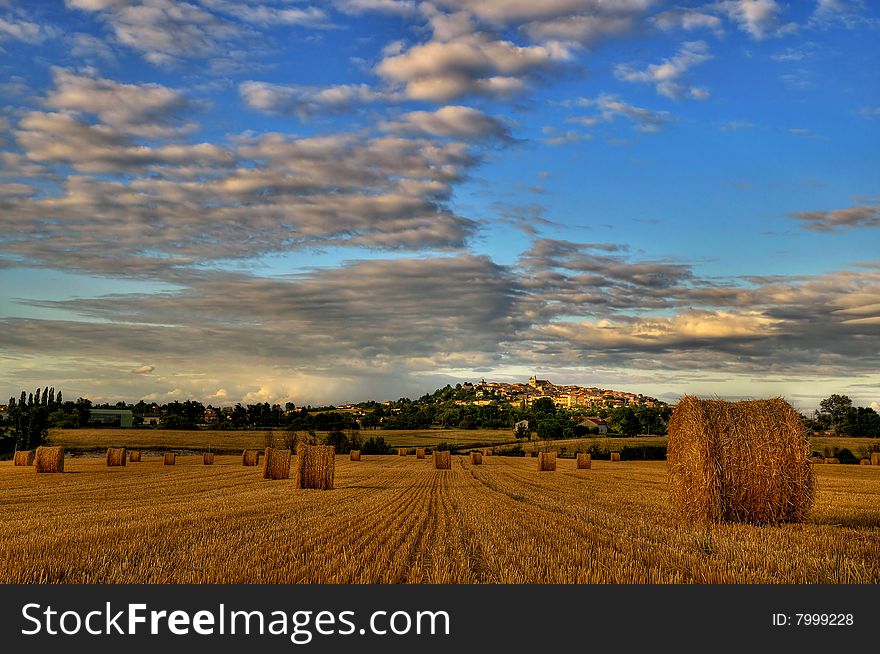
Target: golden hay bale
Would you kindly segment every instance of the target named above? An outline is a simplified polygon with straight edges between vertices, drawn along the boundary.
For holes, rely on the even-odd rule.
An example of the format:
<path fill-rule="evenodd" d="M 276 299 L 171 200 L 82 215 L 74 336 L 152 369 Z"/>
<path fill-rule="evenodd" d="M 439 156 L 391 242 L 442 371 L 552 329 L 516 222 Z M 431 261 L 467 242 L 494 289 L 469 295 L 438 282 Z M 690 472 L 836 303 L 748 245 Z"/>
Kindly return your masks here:
<path fill-rule="evenodd" d="M 172 452 L 166 452 L 164 455 L 164 465 L 168 466 L 169 465 L 175 465 L 176 461 L 176 454 Z"/>
<path fill-rule="evenodd" d="M 106 465 L 109 467 L 126 466 L 126 448 L 111 448 L 113 447 L 107 449 L 106 458 Z"/>
<path fill-rule="evenodd" d="M 681 519 L 706 522 L 740 522 L 758 524 L 770 524 L 803 520 L 809 512 L 814 498 L 813 472 L 809 461 L 809 439 L 798 413 L 783 399 L 730 402 L 719 400 L 702 400 L 693 396 L 685 396 L 679 402 L 670 420 L 667 457 L 670 497 L 673 506 Z"/>
<path fill-rule="evenodd" d="M 361 459 L 361 450 L 351 450 L 350 453 L 350 460 L 353 461 L 360 461 Z"/>
<path fill-rule="evenodd" d="M 435 451 L 432 453 L 434 469 L 441 470 L 451 470 L 451 453 L 448 451 Z"/>
<path fill-rule="evenodd" d="M 868 458 L 864 458 L 860 459 L 860 465 L 871 465 L 871 460 Z"/>
<path fill-rule="evenodd" d="M 819 456 L 815 456 L 810 458 L 810 461 L 814 464 L 824 464 L 825 458 Z"/>
<path fill-rule="evenodd" d="M 203 465 L 214 465 L 214 460 L 215 454 L 212 452 L 204 452 L 203 455 Z"/>
<path fill-rule="evenodd" d="M 873 452 L 870 457 L 871 463 L 871 465 L 876 466 L 880 466 L 880 452 Z"/>
<path fill-rule="evenodd" d="M 587 453 L 577 453 L 576 461 L 577 461 L 576 469 L 591 469 L 591 455 Z"/>
<path fill-rule="evenodd" d="M 474 451 L 470 453 L 470 463 L 474 465 L 482 465 L 482 453 Z"/>
<path fill-rule="evenodd" d="M 397 451 L 398 456 L 407 456 L 408 452 L 407 448 L 398 448 Z"/>
<path fill-rule="evenodd" d="M 825 464 L 839 464 L 839 458 L 827 457 L 823 460 Z"/>
<path fill-rule="evenodd" d="M 133 463 L 137 462 L 141 462 L 141 452 L 139 451 L 130 451 L 129 456 L 129 462 Z"/>
<path fill-rule="evenodd" d="M 258 465 L 259 459 L 259 454 L 258 450 L 246 450 L 248 449 L 242 451 L 242 462 L 243 466 L 254 466 Z"/>
<path fill-rule="evenodd" d="M 416 448 L 415 452 L 417 460 L 418 459 L 425 459 L 426 454 L 425 453 L 425 448 Z"/>
<path fill-rule="evenodd" d="M 296 488 L 309 489 L 332 490 L 334 486 L 335 458 L 335 450 L 334 446 L 301 444 L 297 447 L 296 456 L 296 461 L 294 469 L 294 477 Z"/>
<path fill-rule="evenodd" d="M 34 465 L 36 473 L 63 473 L 64 469 L 64 448 L 59 446 L 50 447 L 46 446 L 37 447 L 34 458 Z"/>
<path fill-rule="evenodd" d="M 291 459 L 291 451 L 288 449 L 278 449 L 267 447 L 264 453 L 263 474 L 263 478 L 274 480 L 288 479 L 290 475 Z"/>
<path fill-rule="evenodd" d="M 492 450 L 488 448 L 484 448 L 482 451 L 482 455 L 485 456 L 489 456 L 492 454 Z"/>
<path fill-rule="evenodd" d="M 538 471 L 556 471 L 556 452 L 538 452 Z"/>
<path fill-rule="evenodd" d="M 35 452 L 32 450 L 19 450 L 14 453 L 14 466 L 32 466 L 35 458 Z"/>
<path fill-rule="evenodd" d="M 613 462 L 620 462 L 621 460 L 620 453 L 618 452 L 612 452 L 610 457 L 610 461 Z"/>

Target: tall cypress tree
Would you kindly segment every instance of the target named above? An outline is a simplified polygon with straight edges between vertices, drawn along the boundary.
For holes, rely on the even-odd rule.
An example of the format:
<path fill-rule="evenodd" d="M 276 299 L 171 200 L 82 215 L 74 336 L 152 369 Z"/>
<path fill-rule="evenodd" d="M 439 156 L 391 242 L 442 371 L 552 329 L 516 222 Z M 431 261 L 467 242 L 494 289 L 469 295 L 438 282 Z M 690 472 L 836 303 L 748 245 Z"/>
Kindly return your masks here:
<path fill-rule="evenodd" d="M 50 387 L 49 393 L 48 404 L 51 406 L 55 404 L 55 391 L 54 387 Z"/>
<path fill-rule="evenodd" d="M 27 406 L 32 408 L 34 401 L 33 393 L 29 393 L 28 395 Z"/>
<path fill-rule="evenodd" d="M 26 393 L 23 389 L 21 392 L 19 403 L 20 408 L 25 406 L 27 401 L 27 397 Z"/>
<path fill-rule="evenodd" d="M 14 397 L 10 397 L 9 400 L 8 407 L 11 409 L 15 407 L 16 405 L 16 401 Z"/>
<path fill-rule="evenodd" d="M 62 397 L 62 392 L 59 390 L 57 394 L 57 396 L 56 400 L 59 405 L 61 405 L 63 400 Z"/>
<path fill-rule="evenodd" d="M 48 404 L 48 398 L 49 388 L 48 386 L 43 389 L 42 396 L 41 405 L 43 406 L 47 406 Z"/>

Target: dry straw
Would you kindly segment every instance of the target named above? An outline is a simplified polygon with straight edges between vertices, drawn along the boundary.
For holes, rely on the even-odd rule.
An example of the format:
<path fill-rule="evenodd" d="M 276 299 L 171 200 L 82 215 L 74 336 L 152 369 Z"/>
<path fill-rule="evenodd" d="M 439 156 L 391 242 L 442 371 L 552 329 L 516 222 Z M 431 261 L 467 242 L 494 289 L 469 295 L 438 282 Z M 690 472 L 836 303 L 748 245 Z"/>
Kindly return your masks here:
<path fill-rule="evenodd" d="M 215 454 L 212 452 L 204 452 L 203 455 L 203 465 L 214 465 L 214 460 Z"/>
<path fill-rule="evenodd" d="M 862 458 L 860 461 L 860 465 L 866 465 L 870 466 L 871 464 L 871 460 L 868 458 Z"/>
<path fill-rule="evenodd" d="M 397 451 L 398 456 L 407 456 L 408 452 L 407 448 L 398 448 Z"/>
<path fill-rule="evenodd" d="M 702 400 L 693 396 L 685 396 L 679 402 L 670 420 L 667 459 L 670 495 L 673 507 L 682 519 L 703 522 L 739 522 L 757 524 L 772 524 L 806 519 L 812 505 L 814 489 L 808 436 L 798 413 L 783 399 L 730 402 L 719 400 Z"/>
<path fill-rule="evenodd" d="M 610 461 L 613 462 L 619 462 L 621 461 L 621 457 L 619 452 L 612 452 L 610 457 Z"/>
<path fill-rule="evenodd" d="M 168 466 L 169 465 L 175 465 L 176 461 L 176 454 L 172 452 L 166 452 L 164 455 L 164 465 Z"/>
<path fill-rule="evenodd" d="M 291 451 L 288 449 L 276 449 L 271 447 L 267 447 L 264 453 L 263 474 L 263 478 L 274 480 L 288 479 L 290 475 L 291 459 Z"/>
<path fill-rule="evenodd" d="M 540 452 L 538 455 L 538 471 L 556 471 L 556 452 Z"/>
<path fill-rule="evenodd" d="M 113 447 L 107 449 L 106 458 L 106 465 L 109 467 L 126 466 L 126 448 L 111 448 Z"/>
<path fill-rule="evenodd" d="M 32 450 L 19 450 L 14 453 L 14 466 L 32 466 L 35 458 L 35 452 Z"/>
<path fill-rule="evenodd" d="M 492 453 L 491 449 L 488 448 L 484 448 L 482 451 L 482 455 L 485 456 L 490 456 Z"/>
<path fill-rule="evenodd" d="M 810 459 L 813 464 L 824 464 L 825 461 L 824 457 L 815 456 Z"/>
<path fill-rule="evenodd" d="M 576 461 L 576 465 L 577 469 L 591 469 L 591 455 L 587 453 L 577 453 Z"/>
<path fill-rule="evenodd" d="M 63 473 L 64 469 L 64 451 L 63 447 L 57 446 L 52 447 L 42 446 L 37 448 L 34 458 L 34 465 L 36 473 Z"/>
<path fill-rule="evenodd" d="M 129 462 L 133 463 L 137 462 L 141 462 L 141 452 L 139 451 L 130 451 L 129 456 Z"/>
<path fill-rule="evenodd" d="M 482 453 L 474 451 L 470 453 L 470 463 L 474 465 L 482 465 Z"/>
<path fill-rule="evenodd" d="M 425 448 L 416 448 L 416 458 L 419 459 L 425 459 Z"/>
<path fill-rule="evenodd" d="M 335 456 L 335 448 L 332 446 L 299 444 L 296 453 L 296 461 L 294 469 L 294 478 L 297 488 L 327 490 L 332 490 L 334 486 Z"/>
<path fill-rule="evenodd" d="M 823 460 L 825 464 L 839 464 L 839 459 L 837 458 L 831 457 L 827 457 Z"/>
<path fill-rule="evenodd" d="M 871 455 L 870 459 L 871 461 L 871 465 L 876 466 L 880 466 L 880 452 L 872 452 Z"/>
<path fill-rule="evenodd" d="M 451 455 L 449 451 L 435 451 L 432 453 L 434 469 L 441 470 L 451 470 Z"/>
<path fill-rule="evenodd" d="M 259 459 L 259 454 L 258 450 L 249 450 L 245 449 L 247 450 L 243 450 L 242 457 L 242 462 L 243 466 L 254 466 L 258 465 Z"/>
<path fill-rule="evenodd" d="M 353 461 L 360 461 L 361 459 L 361 451 L 359 450 L 351 450 L 350 453 L 350 460 Z"/>

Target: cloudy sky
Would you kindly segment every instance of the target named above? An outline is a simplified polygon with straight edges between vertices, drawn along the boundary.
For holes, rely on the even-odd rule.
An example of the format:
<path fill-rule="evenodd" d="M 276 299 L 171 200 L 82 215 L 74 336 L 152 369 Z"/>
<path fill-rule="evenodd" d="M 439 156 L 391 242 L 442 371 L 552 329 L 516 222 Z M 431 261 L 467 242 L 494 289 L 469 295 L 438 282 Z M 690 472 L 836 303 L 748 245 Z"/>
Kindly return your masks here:
<path fill-rule="evenodd" d="M 0 0 L 0 397 L 52 383 L 69 398 L 173 400 L 191 397 L 216 404 L 289 400 L 301 404 L 416 396 L 452 380 L 523 380 L 535 372 L 556 382 L 613 387 L 672 399 L 687 391 L 729 397 L 786 396 L 803 409 L 832 392 L 844 392 L 863 405 L 880 400 L 880 8 L 868 0 L 667 2 L 662 0 L 329 0 Z"/>

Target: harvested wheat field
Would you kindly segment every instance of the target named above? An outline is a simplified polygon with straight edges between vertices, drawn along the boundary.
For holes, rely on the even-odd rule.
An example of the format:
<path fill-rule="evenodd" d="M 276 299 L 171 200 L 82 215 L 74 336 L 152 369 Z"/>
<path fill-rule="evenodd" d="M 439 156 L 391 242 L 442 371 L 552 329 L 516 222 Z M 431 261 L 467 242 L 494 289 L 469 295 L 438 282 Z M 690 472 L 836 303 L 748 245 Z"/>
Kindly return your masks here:
<path fill-rule="evenodd" d="M 371 456 L 357 463 L 337 455 L 333 491 L 297 490 L 294 479 L 265 482 L 258 468 L 241 466 L 241 456 L 217 456 L 213 466 L 204 466 L 201 456 L 177 456 L 176 466 L 163 466 L 161 457 L 146 457 L 141 465 L 108 468 L 102 458 L 68 458 L 63 474 L 39 475 L 31 468 L 0 462 L 2 521 L 0 525 L 0 581 L 7 583 L 827 583 L 880 583 L 880 469 L 874 466 L 816 466 L 816 501 L 807 522 L 772 526 L 726 524 L 698 527 L 678 524 L 670 510 L 665 462 L 592 461 L 591 470 L 577 470 L 574 459 L 558 459 L 556 474 L 539 473 L 532 458 L 486 457 L 480 466 L 471 465 L 467 457 L 453 456 L 451 470 L 436 470 L 413 457 Z"/>

